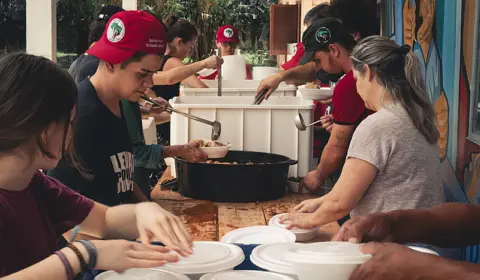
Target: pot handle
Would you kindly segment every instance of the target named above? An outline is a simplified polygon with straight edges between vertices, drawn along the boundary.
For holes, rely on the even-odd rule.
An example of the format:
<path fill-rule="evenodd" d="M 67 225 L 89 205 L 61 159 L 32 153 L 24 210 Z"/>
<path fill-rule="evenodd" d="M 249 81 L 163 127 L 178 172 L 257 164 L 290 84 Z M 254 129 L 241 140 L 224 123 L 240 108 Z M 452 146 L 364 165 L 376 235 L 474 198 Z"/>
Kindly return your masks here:
<path fill-rule="evenodd" d="M 293 160 L 291 159 L 286 162 L 288 165 L 294 165 L 298 164 L 298 161 L 297 160 Z"/>

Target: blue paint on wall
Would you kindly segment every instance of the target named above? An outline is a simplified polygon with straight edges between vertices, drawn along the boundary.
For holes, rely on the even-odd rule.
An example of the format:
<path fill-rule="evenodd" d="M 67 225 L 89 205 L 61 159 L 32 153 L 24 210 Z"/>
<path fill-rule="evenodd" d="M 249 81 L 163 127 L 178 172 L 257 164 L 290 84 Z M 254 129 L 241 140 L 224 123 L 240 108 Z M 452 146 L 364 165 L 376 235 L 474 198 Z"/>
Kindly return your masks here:
<path fill-rule="evenodd" d="M 395 40 L 398 44 L 402 45 L 403 43 L 403 8 L 404 0 L 395 0 L 395 4 L 394 2 L 395 8 L 395 23 L 394 21 L 395 27 Z"/>

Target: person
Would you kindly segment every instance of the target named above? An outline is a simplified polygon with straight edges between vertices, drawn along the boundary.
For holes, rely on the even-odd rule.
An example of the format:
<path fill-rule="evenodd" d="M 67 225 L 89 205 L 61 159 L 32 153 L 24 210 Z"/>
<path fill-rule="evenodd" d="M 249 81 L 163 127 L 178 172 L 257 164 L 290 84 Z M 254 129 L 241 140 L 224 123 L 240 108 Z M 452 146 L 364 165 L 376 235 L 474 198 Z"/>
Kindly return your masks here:
<path fill-rule="evenodd" d="M 71 140 L 79 108 L 77 102 L 78 94 L 76 85 L 69 73 L 48 59 L 23 53 L 11 53 L 0 58 L 0 78 L 2 82 L 0 89 L 0 245 L 0 278 L 5 280 L 16 279 L 70 279 L 89 268 L 120 271 L 130 268 L 144 268 L 161 266 L 168 262 L 177 262 L 179 258 L 168 252 L 174 250 L 184 257 L 192 253 L 191 239 L 185 227 L 179 219 L 152 202 L 112 207 L 108 207 L 78 194 L 58 181 L 42 173 L 39 169 L 49 169 L 54 167 L 71 146 Z M 81 231 L 105 240 L 73 242 L 63 249 L 58 246 L 57 241 L 60 235 L 78 224 Z M 153 238 L 164 243 L 167 247 L 149 245 Z M 73 166 L 78 166 L 74 153 L 70 153 Z M 141 237 L 142 244 L 121 239 L 133 240 Z"/>
<path fill-rule="evenodd" d="M 467 280 L 480 279 L 480 265 L 466 262 L 462 262 L 427 254 L 417 252 L 398 244 L 424 243 L 446 248 L 452 248 L 462 246 L 472 246 L 480 243 L 480 226 L 477 222 L 480 218 L 480 206 L 463 203 L 447 203 L 422 210 L 400 210 L 384 213 L 379 213 L 354 217 L 344 224 L 332 240 L 359 243 L 368 243 L 361 245 L 361 251 L 372 255 L 371 259 L 358 267 L 349 280 L 361 280 L 366 279 L 373 280 L 432 279 L 458 279 Z"/>
<path fill-rule="evenodd" d="M 79 95 L 76 132 L 73 139 L 76 153 L 87 170 L 81 172 L 70 166 L 66 159 L 60 160 L 59 165 L 48 173 L 68 186 L 97 201 L 110 206 L 148 200 L 140 189 L 133 181 L 134 171 L 133 148 L 126 119 L 130 121 L 135 118 L 125 116 L 130 106 L 138 106 L 137 102 L 147 89 L 153 86 L 152 75 L 161 67 L 161 56 L 165 51 L 166 32 L 163 26 L 155 17 L 144 11 L 124 11 L 116 14 L 111 18 L 101 39 L 86 52 L 100 59 L 100 64 L 95 74 L 78 85 Z M 158 147 L 154 150 L 163 157 L 174 157 L 181 151 L 181 155 L 190 161 L 205 160 L 205 154 L 201 153 L 196 143 L 183 146 L 164 149 Z M 122 99 L 133 103 L 121 102 Z M 152 152 L 146 156 L 155 156 Z"/>
<path fill-rule="evenodd" d="M 105 29 L 107 23 L 112 16 L 117 13 L 125 10 L 120 7 L 113 5 L 106 5 L 101 8 L 96 17 L 89 26 L 88 43 L 90 47 L 94 45 L 101 37 Z M 89 76 L 93 75 L 98 67 L 98 59 L 85 53 L 83 53 L 72 63 L 69 69 L 69 72 L 72 76 L 77 84 L 81 82 Z"/>
<path fill-rule="evenodd" d="M 322 197 L 304 201 L 295 207 L 293 214 L 282 217 L 282 221 L 289 221 L 289 227 L 310 228 L 338 220 L 349 213 L 353 216 L 403 209 L 423 209 L 444 203 L 443 188 L 441 180 L 437 146 L 438 132 L 435 125 L 435 115 L 422 76 L 418 60 L 408 45 L 401 47 L 387 37 L 377 35 L 361 40 L 350 55 L 358 92 L 368 108 L 377 112 L 364 119 L 354 133 L 348 151 L 347 158 L 340 177 L 332 191 Z M 322 56 L 317 52 L 315 58 Z"/>
<path fill-rule="evenodd" d="M 350 140 L 356 127 L 372 112 L 366 108 L 364 103 L 357 91 L 350 58 L 350 54 L 356 44 L 355 39 L 346 30 L 343 24 L 337 18 L 324 18 L 313 23 L 303 34 L 303 40 L 306 51 L 301 63 L 308 67 L 301 66 L 272 75 L 261 82 L 258 88 L 258 92 L 268 89 L 268 95 L 277 88 L 280 82 L 290 80 L 301 82 L 308 82 L 316 79 L 316 72 L 321 69 L 332 74 L 344 74 L 335 87 L 332 99 L 333 112 L 332 117 L 331 132 L 327 143 L 321 155 L 319 164 L 315 170 L 308 173 L 301 183 L 300 188 L 305 188 L 313 193 L 318 191 L 327 177 L 331 176 L 338 177 L 345 160 Z M 323 123 L 328 126 L 330 115 L 323 119 Z M 302 70 L 299 73 L 296 69 Z"/>
<path fill-rule="evenodd" d="M 183 19 L 179 19 L 172 15 L 170 15 L 166 20 L 168 29 L 167 36 L 167 49 L 166 54 L 163 59 L 160 71 L 169 71 L 169 70 L 184 66 L 183 61 L 190 53 L 195 46 L 198 38 L 198 31 L 191 23 Z M 187 78 L 172 85 L 156 85 L 152 87 L 152 89 L 157 97 L 160 97 L 166 100 L 170 100 L 179 95 L 180 91 L 180 82 L 192 88 L 207 88 L 209 87 L 193 74 Z M 168 121 L 157 125 L 157 131 L 159 142 L 163 145 L 170 145 L 170 123 L 168 118 Z"/>
<path fill-rule="evenodd" d="M 223 25 L 217 30 L 216 35 L 216 45 L 222 57 L 233 55 L 235 55 L 238 46 L 240 42 L 238 29 L 231 25 Z M 217 79 L 218 75 L 218 70 L 206 75 L 202 73 L 199 78 L 207 80 L 213 80 Z M 246 79 L 251 80 L 252 78 L 252 65 L 246 64 Z"/>

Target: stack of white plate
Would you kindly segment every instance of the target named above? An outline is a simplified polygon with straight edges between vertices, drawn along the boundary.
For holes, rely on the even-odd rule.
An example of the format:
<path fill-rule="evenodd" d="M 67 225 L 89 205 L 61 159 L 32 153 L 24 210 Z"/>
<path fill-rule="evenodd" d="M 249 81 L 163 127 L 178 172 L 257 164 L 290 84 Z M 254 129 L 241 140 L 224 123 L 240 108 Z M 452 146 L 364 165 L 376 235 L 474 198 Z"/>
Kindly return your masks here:
<path fill-rule="evenodd" d="M 282 228 L 278 228 L 267 226 L 253 226 L 251 227 L 241 228 L 228 233 L 223 237 L 221 241 L 226 243 L 247 244 L 265 244 L 283 242 L 289 242 L 291 243 L 296 241 L 296 236 L 291 232 L 287 230 Z"/>
<path fill-rule="evenodd" d="M 213 273 L 204 275 L 200 280 L 242 280 L 251 279 L 272 280 L 293 280 L 293 278 L 284 275 L 267 272 L 257 271 L 225 271 L 227 272 Z"/>

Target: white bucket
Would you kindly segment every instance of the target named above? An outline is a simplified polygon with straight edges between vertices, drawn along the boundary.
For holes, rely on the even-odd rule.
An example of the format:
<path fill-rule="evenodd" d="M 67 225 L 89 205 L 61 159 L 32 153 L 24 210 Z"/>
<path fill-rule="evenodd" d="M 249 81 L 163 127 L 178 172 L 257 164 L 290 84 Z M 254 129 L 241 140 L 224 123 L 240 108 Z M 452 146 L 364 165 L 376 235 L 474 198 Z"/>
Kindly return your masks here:
<path fill-rule="evenodd" d="M 253 79 L 254 80 L 262 80 L 269 76 L 277 73 L 280 72 L 280 69 L 275 67 L 257 67 L 253 67 L 252 75 Z"/>
<path fill-rule="evenodd" d="M 221 72 L 222 78 L 222 79 L 229 80 L 245 80 L 246 78 L 246 64 L 245 57 L 241 55 L 232 55 L 230 56 L 226 56 L 222 57 L 224 61 Z"/>

